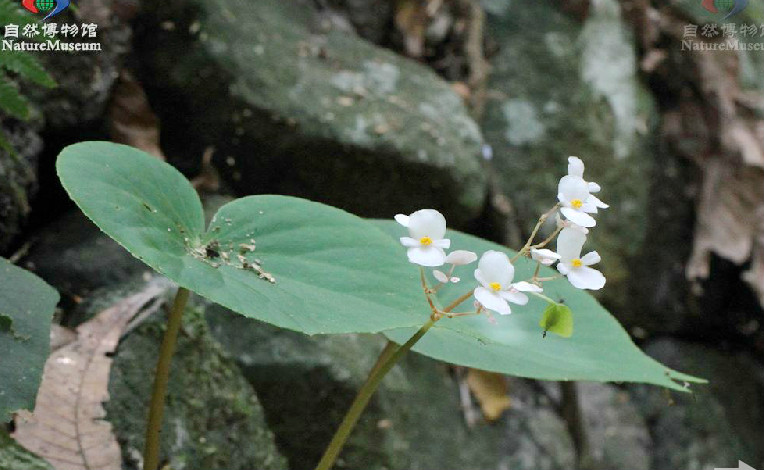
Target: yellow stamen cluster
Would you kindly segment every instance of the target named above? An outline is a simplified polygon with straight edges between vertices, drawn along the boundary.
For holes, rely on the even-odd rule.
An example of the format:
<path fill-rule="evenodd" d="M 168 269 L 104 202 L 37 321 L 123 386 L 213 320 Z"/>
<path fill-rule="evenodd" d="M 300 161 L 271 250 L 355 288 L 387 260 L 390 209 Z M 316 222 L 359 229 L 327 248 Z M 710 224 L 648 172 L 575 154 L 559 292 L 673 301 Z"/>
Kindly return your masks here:
<path fill-rule="evenodd" d="M 495 291 L 500 291 L 501 289 L 501 284 L 496 282 L 493 282 L 488 285 Z"/>
<path fill-rule="evenodd" d="M 579 267 L 583 266 L 583 263 L 581 259 L 574 259 L 571 261 L 571 265 L 574 267 Z"/>
<path fill-rule="evenodd" d="M 583 205 L 583 202 L 579 199 L 572 199 L 570 203 L 572 207 L 576 209 L 580 209 Z"/>
<path fill-rule="evenodd" d="M 433 242 L 431 238 L 426 236 L 420 239 L 420 243 L 425 246 L 430 246 Z"/>

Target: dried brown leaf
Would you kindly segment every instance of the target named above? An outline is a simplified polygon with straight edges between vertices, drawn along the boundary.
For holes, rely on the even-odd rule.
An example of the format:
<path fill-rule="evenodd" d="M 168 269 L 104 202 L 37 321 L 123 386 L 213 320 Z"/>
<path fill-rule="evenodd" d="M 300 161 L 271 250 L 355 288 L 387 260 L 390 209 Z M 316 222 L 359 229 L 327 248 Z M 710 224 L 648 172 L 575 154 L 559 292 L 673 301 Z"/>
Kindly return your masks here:
<path fill-rule="evenodd" d="M 424 55 L 425 38 L 426 32 L 430 19 L 428 8 L 429 1 L 413 0 L 397 0 L 395 6 L 395 15 L 394 20 L 396 28 L 403 37 L 405 50 L 407 55 L 413 58 L 420 58 Z"/>
<path fill-rule="evenodd" d="M 151 109 L 146 95 L 140 83 L 128 71 L 122 71 L 113 92 L 108 112 L 111 136 L 113 141 L 135 147 L 159 158 L 165 160 L 159 144 L 160 140 L 159 121 Z"/>
<path fill-rule="evenodd" d="M 702 51 L 681 50 L 687 22 L 683 12 L 670 6 L 656 10 L 649 7 L 650 2 L 632 2 L 638 13 L 637 31 L 641 34 L 645 50 L 644 71 L 654 75 L 655 82 L 664 82 L 674 87 L 678 84 L 677 75 L 685 81 L 682 88 L 674 90 L 678 104 L 663 113 L 663 137 L 678 154 L 694 162 L 702 175 L 702 191 L 697 203 L 697 217 L 692 254 L 686 268 L 686 275 L 691 280 L 708 278 L 710 274 L 710 253 L 714 254 L 740 265 L 750 262 L 752 266 L 742 277 L 759 297 L 764 307 L 764 225 L 761 221 L 764 214 L 764 118 L 764 93 L 758 90 L 744 90 L 740 87 L 744 56 L 737 51 L 729 49 L 712 54 Z M 714 39 L 706 38 L 704 42 L 724 42 L 726 38 L 719 37 Z"/>
<path fill-rule="evenodd" d="M 160 304 L 158 299 L 165 290 L 164 282 L 158 280 L 151 283 L 142 291 L 117 303 L 78 327 L 76 340 L 60 347 L 51 354 L 46 363 L 40 388 L 37 395 L 34 413 L 23 411 L 14 416 L 16 429 L 13 436 L 20 445 L 48 461 L 56 470 L 121 470 L 121 453 L 110 424 L 104 420 L 105 412 L 102 403 L 108 400 L 108 380 L 112 361 L 107 355 L 115 350 L 122 332 L 129 321 L 143 308 L 156 309 Z"/>
<path fill-rule="evenodd" d="M 487 421 L 492 422 L 500 418 L 503 412 L 510 407 L 510 401 L 506 379 L 503 375 L 476 369 L 470 369 L 467 376 L 467 383 L 472 393 L 480 404 L 483 415 Z"/>

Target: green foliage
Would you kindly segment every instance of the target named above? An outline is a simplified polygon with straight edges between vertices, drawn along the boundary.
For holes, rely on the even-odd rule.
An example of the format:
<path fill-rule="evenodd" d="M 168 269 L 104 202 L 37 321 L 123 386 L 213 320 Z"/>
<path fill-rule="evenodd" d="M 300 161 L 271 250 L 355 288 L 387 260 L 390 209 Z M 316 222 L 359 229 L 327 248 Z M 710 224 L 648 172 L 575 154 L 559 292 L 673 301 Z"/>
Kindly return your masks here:
<path fill-rule="evenodd" d="M 573 333 L 573 315 L 571 309 L 563 304 L 549 303 L 547 307 L 544 311 L 539 326 L 544 330 L 544 338 L 548 331 L 559 335 L 565 338 L 571 337 Z"/>
<path fill-rule="evenodd" d="M 0 258 L 0 378 L 0 419 L 7 420 L 14 410 L 32 408 L 49 350 L 49 340 L 51 319 L 59 297 L 57 292 L 36 276 Z"/>
<path fill-rule="evenodd" d="M 447 362 L 516 376 L 548 380 L 570 380 L 620 382 L 646 382 L 677 390 L 686 390 L 678 381 L 705 382 L 701 379 L 671 370 L 647 356 L 639 350 L 619 323 L 589 294 L 575 288 L 565 279 L 545 283 L 545 294 L 570 309 L 575 317 L 577 333 L 568 338 L 550 335 L 543 339 L 539 322 L 543 317 L 547 301 L 532 295 L 526 306 L 512 305 L 512 315 L 495 317 L 495 324 L 483 315 L 440 320 L 412 349 L 417 352 Z M 438 301 L 443 305 L 448 305 L 472 286 L 474 265 L 458 267 L 454 273 L 463 280 L 459 284 L 448 284 L 438 291 Z M 512 256 L 513 252 L 499 245 L 455 231 L 449 231 L 446 237 L 451 239 L 452 248 L 473 250 L 479 253 L 489 250 L 503 251 Z M 524 257 L 515 262 L 515 280 L 530 279 L 537 264 Z M 408 340 L 415 332 L 415 328 L 401 328 L 384 332 L 390 339 L 401 344 Z M 396 239 L 405 232 L 399 225 L 392 221 L 376 221 L 376 225 Z M 566 331 L 564 318 L 560 317 L 550 323 L 555 330 Z M 552 276 L 556 273 L 548 268 L 541 268 L 541 277 Z M 429 309 L 423 297 L 418 302 L 424 312 Z M 471 309 L 471 301 L 466 301 L 459 311 Z M 401 248 L 398 256 L 405 257 L 405 250 Z"/>
<path fill-rule="evenodd" d="M 20 80 L 27 80 L 44 87 L 51 88 L 56 86 L 54 79 L 47 73 L 37 59 L 30 52 L 14 51 L 3 51 L 0 55 L 0 110 L 13 117 L 22 120 L 28 120 L 30 111 L 28 101 L 20 92 L 16 83 L 9 78 L 8 73 L 12 74 Z M 34 18 L 22 12 L 18 7 L 19 2 L 11 0 L 0 0 L 0 25 L 14 24 L 19 25 L 19 31 L 23 30 L 24 25 L 34 22 Z M 2 130 L 0 130 L 0 147 L 15 156 L 15 152 L 9 144 Z M 38 38 L 31 38 L 31 40 L 38 40 Z"/>
<path fill-rule="evenodd" d="M 44 87 L 49 88 L 55 87 L 56 83 L 52 77 L 48 74 L 36 58 L 29 54 L 19 51 L 4 51 L 0 58 L 0 67 L 17 74 L 21 77 Z"/>
<path fill-rule="evenodd" d="M 0 75 L 0 108 L 9 115 L 18 119 L 27 120 L 29 116 L 29 103 L 21 94 L 18 90 L 15 84 L 7 80 L 6 76 Z"/>
<path fill-rule="evenodd" d="M 419 308 L 422 296 L 416 272 L 411 270 L 397 243 L 368 222 L 338 209 L 301 199 L 279 196 L 250 196 L 230 203 L 220 209 L 206 231 L 200 201 L 194 189 L 180 173 L 168 164 L 131 147 L 104 142 L 87 142 L 67 147 L 59 156 L 56 169 L 64 187 L 83 212 L 105 232 L 142 261 L 180 285 L 246 316 L 305 333 L 376 332 L 391 328 L 422 325 L 429 315 Z"/>

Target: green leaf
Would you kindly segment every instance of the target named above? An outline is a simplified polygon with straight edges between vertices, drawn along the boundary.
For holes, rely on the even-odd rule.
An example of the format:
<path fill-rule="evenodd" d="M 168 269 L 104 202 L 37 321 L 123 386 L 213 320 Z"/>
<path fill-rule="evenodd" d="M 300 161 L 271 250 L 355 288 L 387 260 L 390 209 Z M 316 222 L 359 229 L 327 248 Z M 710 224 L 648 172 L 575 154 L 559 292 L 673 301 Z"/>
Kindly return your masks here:
<path fill-rule="evenodd" d="M 544 332 L 543 336 L 546 337 L 547 332 L 551 332 L 557 334 L 562 337 L 567 338 L 571 337 L 573 333 L 573 315 L 571 309 L 564 304 L 549 303 L 547 307 L 544 311 L 539 325 Z"/>
<path fill-rule="evenodd" d="M 49 75 L 38 61 L 30 53 L 18 51 L 4 51 L 0 58 L 0 67 L 16 73 L 21 77 L 29 80 L 39 85 L 49 88 L 56 86 L 54 79 Z"/>
<path fill-rule="evenodd" d="M 4 150 L 8 153 L 13 157 L 16 157 L 17 155 L 15 150 L 7 139 L 6 135 L 4 130 L 0 129 L 0 149 Z"/>
<path fill-rule="evenodd" d="M 20 8 L 20 2 L 9 0 L 0 0 L 0 25 L 15 24 L 20 25 L 24 25 L 34 21 L 34 20 L 30 13 L 25 11 Z"/>
<path fill-rule="evenodd" d="M 680 381 L 704 383 L 701 379 L 669 369 L 641 352 L 616 320 L 589 294 L 575 288 L 564 279 L 545 283 L 544 294 L 570 308 L 576 319 L 576 334 L 569 338 L 550 336 L 542 338 L 539 322 L 543 315 L 546 301 L 532 295 L 526 307 L 512 304 L 512 314 L 507 316 L 495 315 L 495 325 L 484 316 L 460 317 L 440 320 L 412 349 L 416 352 L 451 363 L 528 378 L 564 381 L 569 380 L 615 382 L 644 382 L 679 390 L 685 390 Z M 441 305 L 447 305 L 476 285 L 473 275 L 475 264 L 456 268 L 455 275 L 463 279 L 460 283 L 447 285 L 438 292 L 438 299 Z M 448 231 L 452 249 L 466 249 L 480 253 L 490 250 L 504 251 L 513 257 L 513 252 L 499 245 L 455 231 Z M 532 276 L 536 264 L 523 257 L 515 263 L 515 280 L 524 280 Z M 389 339 L 402 344 L 416 332 L 416 328 L 401 328 L 384 332 Z M 392 221 L 376 221 L 379 227 L 396 239 L 404 234 L 404 229 Z M 556 272 L 548 268 L 541 268 L 540 276 L 554 276 Z M 472 300 L 464 303 L 458 311 L 472 310 Z M 419 303 L 424 312 L 429 311 L 425 299 L 421 297 Z"/>
<path fill-rule="evenodd" d="M 0 108 L 10 115 L 22 120 L 27 120 L 29 113 L 29 105 L 27 100 L 19 92 L 15 85 L 9 81 L 5 81 L 4 77 L 0 77 Z"/>
<path fill-rule="evenodd" d="M 56 291 L 36 276 L 0 258 L 0 378 L 0 420 L 5 421 L 9 418 L 11 413 L 20 409 L 32 409 L 45 363 L 49 353 L 51 319 L 59 297 Z"/>
<path fill-rule="evenodd" d="M 141 260 L 180 285 L 243 315 L 304 333 L 376 332 L 391 328 L 420 325 L 429 315 L 417 308 L 421 293 L 416 271 L 411 270 L 397 243 L 369 222 L 338 209 L 301 199 L 281 196 L 251 196 L 234 201 L 221 208 L 206 231 L 201 204 L 195 191 L 186 179 L 170 165 L 134 148 L 105 142 L 88 142 L 67 147 L 58 158 L 57 171 L 65 189 L 82 210 L 105 232 Z M 264 273 L 250 266 L 258 262 Z M 238 259 L 241 252 L 246 266 Z"/>

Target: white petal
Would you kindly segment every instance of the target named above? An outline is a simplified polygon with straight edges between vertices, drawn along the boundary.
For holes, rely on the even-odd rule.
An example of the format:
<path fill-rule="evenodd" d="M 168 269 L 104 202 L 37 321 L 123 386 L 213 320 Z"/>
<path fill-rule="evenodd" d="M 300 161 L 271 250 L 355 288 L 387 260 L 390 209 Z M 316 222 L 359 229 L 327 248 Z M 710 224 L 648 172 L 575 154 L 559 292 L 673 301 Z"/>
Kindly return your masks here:
<path fill-rule="evenodd" d="M 451 277 L 450 282 L 452 283 L 456 283 L 460 282 L 461 279 L 458 277 Z"/>
<path fill-rule="evenodd" d="M 499 283 L 504 289 L 511 283 L 514 276 L 514 269 L 507 255 L 502 252 L 490 250 L 483 254 L 479 262 L 478 267 L 484 279 L 488 283 Z"/>
<path fill-rule="evenodd" d="M 568 279 L 573 286 L 580 289 L 599 290 L 605 285 L 606 280 L 603 274 L 595 269 L 584 266 L 582 267 L 571 269 L 567 276 Z"/>
<path fill-rule="evenodd" d="M 500 291 L 499 294 L 502 298 L 510 302 L 520 305 L 526 305 L 529 299 L 527 295 L 517 291 L 510 290 L 506 291 Z"/>
<path fill-rule="evenodd" d="M 558 187 L 558 194 L 561 194 L 564 200 L 562 201 L 568 203 L 576 198 L 582 202 L 587 200 L 589 196 L 588 185 L 582 178 L 577 176 L 568 175 L 561 178 Z"/>
<path fill-rule="evenodd" d="M 397 214 L 394 218 L 399 224 L 405 227 L 409 227 L 409 216 L 402 214 Z"/>
<path fill-rule="evenodd" d="M 565 217 L 572 222 L 580 226 L 589 228 L 596 226 L 596 220 L 591 216 L 583 212 L 578 211 L 572 208 L 566 207 L 559 209 Z"/>
<path fill-rule="evenodd" d="M 560 259 L 560 255 L 551 250 L 547 249 L 540 249 L 532 248 L 531 253 L 532 259 L 537 261 L 544 265 L 548 266 L 554 263 L 555 261 Z"/>
<path fill-rule="evenodd" d="M 474 294 L 475 298 L 486 308 L 502 315 L 507 315 L 511 313 L 511 308 L 505 300 L 495 292 L 491 290 L 481 287 L 475 288 Z"/>
<path fill-rule="evenodd" d="M 592 199 L 593 196 L 590 195 L 588 199 L 584 202 L 580 209 L 582 212 L 589 213 L 598 213 L 598 208 Z"/>
<path fill-rule="evenodd" d="M 595 193 L 600 192 L 601 188 L 600 185 L 594 182 L 588 182 L 588 188 L 590 193 Z"/>
<path fill-rule="evenodd" d="M 476 269 L 474 272 L 475 279 L 485 288 L 490 288 L 489 284 L 490 284 L 486 279 L 482 272 L 481 273 L 480 269 Z"/>
<path fill-rule="evenodd" d="M 575 229 L 565 227 L 560 233 L 557 239 L 557 252 L 560 256 L 563 262 L 568 262 L 571 260 L 580 258 L 581 250 L 586 240 L 586 235 Z"/>
<path fill-rule="evenodd" d="M 429 237 L 433 240 L 438 240 L 443 239 L 446 231 L 446 221 L 443 215 L 438 211 L 431 209 L 422 209 L 411 214 L 408 225 L 410 236 L 415 239 L 420 239 L 424 237 Z"/>
<path fill-rule="evenodd" d="M 442 283 L 448 283 L 449 279 L 447 275 L 441 271 L 439 270 L 433 270 L 433 275 L 436 279 L 437 280 Z"/>
<path fill-rule="evenodd" d="M 567 275 L 570 271 L 571 267 L 567 264 L 563 262 L 559 262 L 561 263 L 558 263 L 557 268 L 560 273 L 564 275 Z"/>
<path fill-rule="evenodd" d="M 474 252 L 463 250 L 457 250 L 452 252 L 448 255 L 446 259 L 446 263 L 457 265 L 465 265 L 470 264 L 476 260 L 477 260 L 477 256 Z"/>
<path fill-rule="evenodd" d="M 567 227 L 570 228 L 575 229 L 585 234 L 589 233 L 588 229 L 580 226 L 568 220 L 561 219 L 559 212 L 556 215 L 556 226 L 559 228 L 563 228 Z"/>
<path fill-rule="evenodd" d="M 599 263 L 601 260 L 601 258 L 597 251 L 593 251 L 588 253 L 580 259 L 585 266 L 588 266 Z"/>
<path fill-rule="evenodd" d="M 520 281 L 520 282 L 512 284 L 512 287 L 518 291 L 525 292 L 534 292 L 539 293 L 544 291 L 540 286 L 524 281 Z"/>
<path fill-rule="evenodd" d="M 446 249 L 450 248 L 451 243 L 450 239 L 436 239 L 438 240 L 433 240 L 433 246 L 439 247 L 440 248 Z"/>
<path fill-rule="evenodd" d="M 584 165 L 583 161 L 579 158 L 571 155 L 568 159 L 568 174 L 574 176 L 578 177 L 583 178 L 584 170 Z"/>
<path fill-rule="evenodd" d="M 406 247 L 416 247 L 421 245 L 420 241 L 414 239 L 409 237 L 401 237 L 400 240 L 401 244 Z"/>
<path fill-rule="evenodd" d="M 591 202 L 595 207 L 604 209 L 610 207 L 609 205 L 603 202 L 598 198 L 595 196 L 590 194 L 589 198 L 586 202 Z"/>
<path fill-rule="evenodd" d="M 442 266 L 445 261 L 445 252 L 440 248 L 432 246 L 423 247 L 422 245 L 418 247 L 413 247 L 408 249 L 407 253 L 409 261 L 414 264 L 427 267 L 433 267 Z"/>

